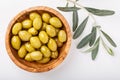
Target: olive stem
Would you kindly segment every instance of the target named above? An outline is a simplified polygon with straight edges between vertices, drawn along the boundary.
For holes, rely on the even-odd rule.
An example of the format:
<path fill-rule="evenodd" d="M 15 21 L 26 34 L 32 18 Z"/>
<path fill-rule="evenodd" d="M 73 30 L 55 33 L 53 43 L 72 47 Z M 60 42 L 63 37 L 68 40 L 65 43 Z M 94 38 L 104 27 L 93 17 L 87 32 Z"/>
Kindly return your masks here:
<path fill-rule="evenodd" d="M 85 7 L 73 0 L 67 0 L 67 2 L 70 2 L 76 5 L 78 5 L 78 7 L 82 9 L 86 12 L 87 12 L 88 15 L 92 18 L 94 22 L 93 25 L 96 26 L 97 26 L 97 22 L 92 13 L 89 12 L 84 8 Z"/>

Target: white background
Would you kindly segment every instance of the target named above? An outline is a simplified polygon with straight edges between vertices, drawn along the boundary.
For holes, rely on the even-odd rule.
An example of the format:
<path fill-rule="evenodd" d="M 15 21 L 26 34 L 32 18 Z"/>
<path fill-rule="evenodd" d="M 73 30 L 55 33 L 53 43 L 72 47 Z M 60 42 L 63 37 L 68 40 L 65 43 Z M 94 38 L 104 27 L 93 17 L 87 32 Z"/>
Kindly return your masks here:
<path fill-rule="evenodd" d="M 91 59 L 91 55 L 90 53 L 86 54 L 80 52 L 80 50 L 78 50 L 77 51 L 76 46 L 79 40 L 73 41 L 75 40 L 72 40 L 72 44 L 68 55 L 64 62 L 54 69 L 48 72 L 42 73 L 33 73 L 25 71 L 16 66 L 9 57 L 6 51 L 5 44 L 5 35 L 7 27 L 11 19 L 20 12 L 30 7 L 37 6 L 48 6 L 53 8 L 57 10 L 56 6 L 65 6 L 66 1 L 64 0 L 0 0 L 0 80 L 120 80 L 120 0 L 79 0 L 79 3 L 85 6 L 89 6 L 102 9 L 110 9 L 115 11 L 116 12 L 115 15 L 106 17 L 95 17 L 99 25 L 100 24 L 101 25 L 103 30 L 110 35 L 117 44 L 118 46 L 117 48 L 113 48 L 115 55 L 114 57 L 110 56 L 101 46 L 98 55 L 95 61 L 92 61 Z M 72 20 L 71 13 L 67 13 L 59 11 L 65 16 L 65 17 L 70 25 L 72 25 L 71 20 Z M 89 31 L 91 28 L 92 23 L 91 25 L 92 20 L 89 21 L 87 27 L 84 32 L 80 38 L 80 39 L 86 35 Z M 79 21 L 81 22 L 86 16 L 85 12 L 79 11 L 80 17 Z"/>

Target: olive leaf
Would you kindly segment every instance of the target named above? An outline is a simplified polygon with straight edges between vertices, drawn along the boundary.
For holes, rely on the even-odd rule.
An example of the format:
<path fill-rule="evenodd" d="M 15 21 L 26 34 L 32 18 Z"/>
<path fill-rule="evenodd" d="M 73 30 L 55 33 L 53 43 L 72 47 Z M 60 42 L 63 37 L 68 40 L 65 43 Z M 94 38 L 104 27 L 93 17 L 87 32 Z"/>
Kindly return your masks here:
<path fill-rule="evenodd" d="M 79 49 L 85 46 L 91 39 L 92 34 L 91 33 L 89 34 L 82 39 L 77 46 L 78 50 Z"/>
<path fill-rule="evenodd" d="M 110 55 L 114 56 L 114 54 L 111 48 L 108 47 L 102 39 L 102 44 L 105 49 Z"/>
<path fill-rule="evenodd" d="M 73 12 L 72 16 L 72 20 L 73 26 L 72 24 L 72 29 L 74 33 L 73 35 L 73 39 L 77 39 L 83 32 L 85 28 L 88 21 L 89 17 L 90 16 L 92 16 L 92 17 L 94 21 L 95 24 L 96 22 L 96 21 L 93 15 L 100 16 L 106 16 L 113 15 L 115 12 L 111 10 L 98 9 L 89 7 L 86 7 L 82 6 L 84 7 L 82 8 L 76 7 L 76 5 L 80 6 L 78 4 L 74 4 L 78 1 L 80 0 L 76 0 L 73 2 L 68 0 L 66 4 L 66 7 L 58 7 L 56 8 L 64 12 Z M 99 33 L 100 37 L 97 38 L 97 41 L 96 39 L 97 35 L 97 30 L 102 33 L 111 45 L 115 47 L 117 46 L 114 41 L 113 41 L 109 35 L 102 31 L 101 32 L 101 28 L 100 30 L 101 26 L 93 26 L 93 29 L 92 27 L 91 33 L 86 36 L 78 43 L 77 47 L 78 49 L 82 48 L 88 44 L 89 44 L 90 48 L 83 52 L 92 52 L 91 54 L 92 60 L 96 60 L 95 59 L 98 53 L 99 48 L 100 40 L 102 41 L 101 35 Z M 86 12 L 92 14 L 90 15 L 88 14 L 88 16 L 88 17 L 87 17 L 82 21 L 80 25 L 78 25 L 79 21 L 78 18 L 79 20 L 78 16 L 79 18 L 78 10 L 85 8 L 83 9 L 85 9 L 88 11 Z M 114 55 L 112 49 L 109 47 L 103 42 L 103 44 L 102 42 L 103 46 L 110 55 Z M 69 2 L 72 2 L 74 5 L 74 7 L 68 7 Z"/>
<path fill-rule="evenodd" d="M 91 39 L 89 43 L 89 46 L 92 46 L 94 44 L 96 37 L 97 32 L 96 31 L 96 27 L 93 27 L 91 33 L 92 34 Z"/>
<path fill-rule="evenodd" d="M 117 47 L 117 45 L 116 44 L 108 34 L 101 30 L 101 31 L 104 36 L 113 47 Z"/>
<path fill-rule="evenodd" d="M 95 14 L 93 15 L 102 16 L 106 16 L 113 15 L 115 12 L 111 10 L 104 10 L 98 9 L 87 7 L 85 7 L 87 10 L 88 11 L 91 13 Z"/>
<path fill-rule="evenodd" d="M 81 9 L 77 7 L 57 7 L 57 9 L 58 9 L 65 12 L 69 12 L 79 10 Z"/>
<path fill-rule="evenodd" d="M 78 27 L 73 36 L 73 39 L 75 39 L 79 37 L 82 33 L 83 32 L 86 25 L 88 21 L 89 15 Z"/>
<path fill-rule="evenodd" d="M 78 14 L 77 10 L 74 10 L 73 13 L 73 33 L 75 31 L 78 25 Z M 74 5 L 74 7 L 75 7 L 75 6 Z"/>
<path fill-rule="evenodd" d="M 100 36 L 95 43 L 96 44 L 98 44 L 95 49 L 93 49 L 91 54 L 92 58 L 92 60 L 96 60 L 95 59 L 98 53 L 99 46 Z"/>

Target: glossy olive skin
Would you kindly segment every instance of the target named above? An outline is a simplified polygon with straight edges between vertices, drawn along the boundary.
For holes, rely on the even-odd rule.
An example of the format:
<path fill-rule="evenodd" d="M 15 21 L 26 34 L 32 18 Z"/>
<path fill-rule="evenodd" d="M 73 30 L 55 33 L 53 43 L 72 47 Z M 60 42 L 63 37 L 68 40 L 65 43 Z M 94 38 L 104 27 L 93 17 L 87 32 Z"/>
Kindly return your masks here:
<path fill-rule="evenodd" d="M 46 44 L 48 42 L 49 38 L 46 32 L 44 31 L 40 31 L 39 36 L 40 41 L 44 44 Z"/>
<path fill-rule="evenodd" d="M 51 37 L 55 37 L 56 36 L 56 32 L 55 28 L 51 25 L 47 25 L 46 27 L 46 31 L 49 36 Z"/>
<path fill-rule="evenodd" d="M 50 58 L 49 57 L 45 57 L 41 60 L 37 61 L 39 63 L 44 63 L 44 64 L 49 62 L 50 60 Z"/>
<path fill-rule="evenodd" d="M 52 53 L 51 58 L 55 58 L 54 59 L 58 57 L 58 51 L 55 51 L 51 53 L 51 55 Z"/>
<path fill-rule="evenodd" d="M 13 36 L 11 39 L 11 44 L 14 49 L 18 50 L 19 49 L 21 45 L 21 41 L 19 37 L 17 36 Z"/>
<path fill-rule="evenodd" d="M 57 44 L 58 47 L 62 47 L 63 46 L 63 42 L 61 42 L 57 39 L 59 38 L 55 38 L 55 40 Z"/>
<path fill-rule="evenodd" d="M 22 45 L 18 51 L 18 55 L 20 58 L 24 58 L 26 56 L 27 52 L 27 51 L 24 45 Z"/>
<path fill-rule="evenodd" d="M 38 17 L 34 19 L 33 22 L 33 27 L 37 30 L 39 30 L 42 26 L 42 21 L 41 17 Z"/>
<path fill-rule="evenodd" d="M 67 35 L 65 31 L 61 21 L 58 17 L 56 17 L 50 13 L 43 12 L 39 13 L 35 12 L 30 12 L 32 13 L 28 13 L 28 18 L 25 19 L 20 22 L 16 22 L 13 26 L 12 29 L 11 33 L 12 32 L 11 44 L 13 48 L 17 50 L 18 54 L 19 57 L 27 61 L 32 62 L 37 62 L 43 64 L 50 62 L 50 61 L 55 59 L 58 58 L 59 54 L 60 53 L 58 53 L 60 49 L 63 45 L 64 41 L 65 43 L 67 39 Z"/>
<path fill-rule="evenodd" d="M 32 45 L 28 42 L 26 44 L 25 42 L 25 47 L 28 52 L 32 52 L 35 51 L 35 50 Z"/>
<path fill-rule="evenodd" d="M 12 29 L 12 33 L 13 35 L 17 35 L 18 34 L 21 29 L 22 31 L 22 24 L 18 22 L 19 23 L 15 23 Z"/>
<path fill-rule="evenodd" d="M 41 47 L 42 44 L 40 40 L 37 36 L 32 37 L 30 39 L 30 43 L 33 47 L 37 49 Z"/>
<path fill-rule="evenodd" d="M 57 28 L 61 28 L 62 27 L 62 23 L 59 18 L 55 17 L 51 17 L 49 21 L 50 24 Z"/>
<path fill-rule="evenodd" d="M 50 39 L 47 45 L 48 45 L 48 48 L 52 51 L 56 51 L 57 49 L 57 45 L 55 40 L 51 38 Z"/>
<path fill-rule="evenodd" d="M 26 57 L 25 55 L 25 60 L 30 62 L 33 61 L 34 61 L 31 57 L 30 53 L 27 53 Z"/>
<path fill-rule="evenodd" d="M 30 53 L 31 58 L 34 60 L 41 60 L 43 55 L 42 54 L 40 51 L 34 51 Z"/>
<path fill-rule="evenodd" d="M 44 45 L 45 46 L 41 46 L 40 51 L 43 53 L 44 57 L 50 57 L 51 56 L 51 52 L 49 48 L 48 47 Z"/>
<path fill-rule="evenodd" d="M 23 21 L 22 24 L 22 25 L 24 29 L 28 29 L 32 27 L 32 21 L 29 19 L 27 19 Z"/>
<path fill-rule="evenodd" d="M 22 41 L 29 41 L 31 36 L 32 36 L 29 32 L 25 30 L 21 30 L 20 32 L 19 30 L 19 36 Z"/>
<path fill-rule="evenodd" d="M 39 13 L 33 12 L 31 13 L 30 13 L 29 17 L 32 21 L 33 20 L 38 17 L 42 17 L 38 14 Z"/>
<path fill-rule="evenodd" d="M 30 33 L 35 36 L 36 34 L 37 36 L 38 32 L 35 28 L 31 27 L 33 28 L 29 28 L 28 31 Z"/>
<path fill-rule="evenodd" d="M 58 34 L 58 40 L 61 42 L 65 42 L 67 40 L 67 36 L 65 31 L 64 30 L 60 30 Z"/>
<path fill-rule="evenodd" d="M 49 19 L 51 18 L 50 14 L 46 13 L 43 13 L 42 15 L 42 19 L 44 22 L 49 23 Z"/>

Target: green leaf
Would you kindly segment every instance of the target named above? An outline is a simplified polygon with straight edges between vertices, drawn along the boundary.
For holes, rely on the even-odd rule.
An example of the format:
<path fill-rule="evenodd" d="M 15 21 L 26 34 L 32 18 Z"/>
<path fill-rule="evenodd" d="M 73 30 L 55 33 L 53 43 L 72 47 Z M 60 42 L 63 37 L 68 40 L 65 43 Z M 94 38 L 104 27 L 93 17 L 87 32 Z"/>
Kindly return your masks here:
<path fill-rule="evenodd" d="M 83 38 L 79 43 L 77 46 L 78 50 L 79 49 L 85 46 L 90 40 L 92 35 L 90 34 L 89 34 Z"/>
<path fill-rule="evenodd" d="M 89 41 L 89 46 L 92 46 L 94 44 L 96 37 L 97 32 L 96 31 L 96 27 L 93 27 L 91 32 L 92 36 L 90 42 Z"/>
<path fill-rule="evenodd" d="M 99 43 L 100 37 L 99 37 L 96 42 L 95 44 L 98 44 L 96 48 L 92 50 L 91 57 L 92 55 L 92 60 L 95 60 L 96 56 L 97 56 L 99 47 Z"/>
<path fill-rule="evenodd" d="M 113 15 L 115 12 L 111 10 L 102 10 L 93 8 L 87 7 L 85 7 L 87 10 L 95 15 L 100 16 L 106 16 Z"/>
<path fill-rule="evenodd" d="M 82 33 L 83 32 L 86 25 L 88 21 L 88 17 L 89 18 L 88 16 L 78 27 L 75 32 L 73 36 L 73 39 L 75 39 L 79 37 Z"/>
<path fill-rule="evenodd" d="M 77 10 L 74 10 L 73 13 L 73 33 L 75 31 L 78 25 L 78 14 Z"/>
<path fill-rule="evenodd" d="M 102 39 L 102 42 L 103 46 L 108 53 L 112 56 L 114 56 L 114 54 L 111 48 L 108 47 Z"/>
<path fill-rule="evenodd" d="M 110 36 L 103 31 L 101 29 L 101 31 L 110 44 L 114 47 L 117 47 L 116 43 L 114 42 Z"/>
<path fill-rule="evenodd" d="M 69 12 L 79 10 L 81 9 L 77 7 L 57 7 L 57 9 L 58 9 L 65 12 Z"/>

